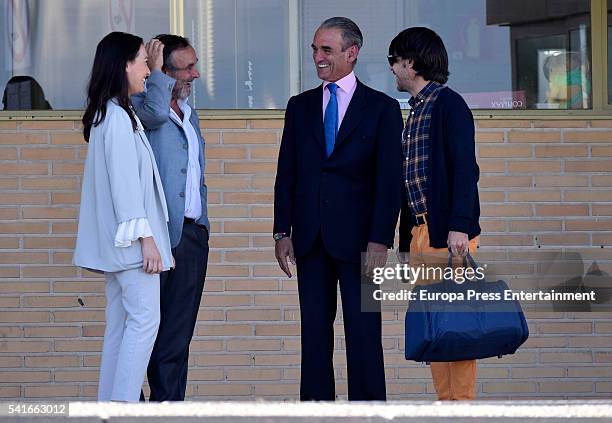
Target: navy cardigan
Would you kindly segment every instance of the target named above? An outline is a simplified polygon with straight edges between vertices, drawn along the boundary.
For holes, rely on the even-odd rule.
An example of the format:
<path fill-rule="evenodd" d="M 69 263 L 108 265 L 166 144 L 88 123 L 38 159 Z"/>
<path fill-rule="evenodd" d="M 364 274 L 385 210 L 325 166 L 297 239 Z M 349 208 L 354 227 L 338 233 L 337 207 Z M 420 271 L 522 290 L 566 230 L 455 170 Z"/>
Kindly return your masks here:
<path fill-rule="evenodd" d="M 448 87 L 443 87 L 433 107 L 429 141 L 431 145 L 427 173 L 427 216 L 430 244 L 434 248 L 447 248 L 448 231 L 455 231 L 467 233 L 470 240 L 481 233 L 479 223 L 480 210 L 477 183 L 480 176 L 475 154 L 475 133 L 472 113 L 462 97 Z M 400 251 L 409 251 L 411 237 L 411 230 L 415 224 L 414 217 L 407 203 L 406 189 L 404 184 L 404 188 L 400 220 L 400 238 L 399 245 Z"/>

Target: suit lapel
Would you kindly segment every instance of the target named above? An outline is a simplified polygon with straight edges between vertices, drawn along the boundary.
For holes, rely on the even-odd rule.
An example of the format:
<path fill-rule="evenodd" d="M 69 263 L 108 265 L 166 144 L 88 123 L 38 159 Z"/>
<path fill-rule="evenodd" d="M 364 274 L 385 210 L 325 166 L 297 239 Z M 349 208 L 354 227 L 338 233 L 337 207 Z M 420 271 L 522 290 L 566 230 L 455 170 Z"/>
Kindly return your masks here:
<path fill-rule="evenodd" d="M 322 84 L 320 86 L 314 89 L 310 99 L 309 114 L 312 118 L 311 119 L 311 124 L 313 133 L 324 152 L 325 150 L 324 131 L 322 106 L 323 102 L 322 95 Z"/>
<path fill-rule="evenodd" d="M 156 162 L 155 156 L 142 127 L 140 121 L 138 121 L 139 129 L 137 132 L 137 135 L 142 143 L 143 143 L 149 155 L 153 167 L 154 181 L 155 186 L 156 184 L 157 191 L 160 197 L 164 214 L 166 220 L 167 222 L 169 218 L 167 208 L 166 201 L 159 171 Z"/>
<path fill-rule="evenodd" d="M 362 83 L 357 79 L 357 85 L 354 93 L 344 117 L 336 138 L 334 149 L 346 139 L 353 131 L 362 120 L 364 117 L 367 104 L 366 100 L 365 89 Z"/>

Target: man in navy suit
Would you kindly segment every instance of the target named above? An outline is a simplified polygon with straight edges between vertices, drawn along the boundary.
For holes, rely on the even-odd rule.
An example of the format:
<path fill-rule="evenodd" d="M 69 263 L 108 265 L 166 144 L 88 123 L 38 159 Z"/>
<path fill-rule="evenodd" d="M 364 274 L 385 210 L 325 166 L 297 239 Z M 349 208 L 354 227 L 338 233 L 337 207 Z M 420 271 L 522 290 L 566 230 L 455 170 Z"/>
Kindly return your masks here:
<path fill-rule="evenodd" d="M 349 400 L 386 400 L 380 312 L 362 312 L 360 288 L 361 252 L 366 253 L 366 264 L 369 269 L 385 265 L 388 249 L 392 247 L 401 200 L 402 151 L 401 147 L 402 117 L 398 102 L 384 94 L 366 86 L 356 79 L 353 70 L 363 41 L 361 32 L 355 23 L 346 18 L 337 17 L 326 20 L 316 31 L 312 45 L 313 59 L 322 85 L 293 97 L 288 102 L 276 176 L 274 225 L 275 253 L 281 269 L 291 278 L 291 272 L 287 259 L 297 266 L 298 286 L 301 316 L 301 342 L 302 348 L 300 400 L 335 400 L 333 360 L 334 333 L 333 328 L 336 313 L 338 280 L 340 286 L 346 343 Z"/>

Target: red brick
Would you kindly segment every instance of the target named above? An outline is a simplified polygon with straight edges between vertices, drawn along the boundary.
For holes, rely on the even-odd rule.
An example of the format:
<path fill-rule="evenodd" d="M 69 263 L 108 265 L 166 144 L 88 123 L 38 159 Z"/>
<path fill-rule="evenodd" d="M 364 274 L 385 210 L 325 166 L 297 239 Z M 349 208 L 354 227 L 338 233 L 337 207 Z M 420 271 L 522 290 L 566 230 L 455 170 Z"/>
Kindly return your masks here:
<path fill-rule="evenodd" d="M 206 157 L 212 159 L 247 159 L 247 152 L 246 148 L 242 147 L 225 147 L 227 146 L 219 147 L 214 147 L 208 146 L 206 149 Z"/>
<path fill-rule="evenodd" d="M 533 216 L 533 211 L 531 205 L 513 205 L 487 204 L 481 206 L 481 215 L 484 216 L 507 217 L 529 217 Z"/>
<path fill-rule="evenodd" d="M 561 171 L 561 161 L 542 161 L 530 160 L 528 161 L 512 161 L 508 163 L 508 171 L 511 173 L 527 173 L 532 174 L 553 173 L 557 173 Z M 567 168 L 567 161 L 566 166 Z"/>
<path fill-rule="evenodd" d="M 0 189 L 5 190 L 14 190 L 18 189 L 18 179 L 16 178 L 0 178 Z M 2 170 L 4 170 L 4 166 L 3 164 Z"/>
<path fill-rule="evenodd" d="M 281 341 L 274 339 L 238 339 L 234 340 L 227 340 L 227 351 L 279 351 L 281 348 Z"/>
<path fill-rule="evenodd" d="M 46 163 L 0 163 L 0 175 L 47 175 L 49 172 L 49 165 Z"/>
<path fill-rule="evenodd" d="M 83 174 L 83 170 L 84 164 L 82 163 L 53 163 L 52 168 L 52 175 L 75 175 L 80 176 Z"/>
<path fill-rule="evenodd" d="M 560 142 L 561 138 L 561 131 L 536 131 L 532 130 L 526 131 L 512 130 L 508 132 L 508 141 L 512 143 L 541 143 Z"/>
<path fill-rule="evenodd" d="M 591 352 L 544 352 L 540 354 L 540 363 L 590 363 L 594 360 L 593 359 Z"/>
<path fill-rule="evenodd" d="M 0 264 L 9 264 L 42 263 L 48 263 L 49 258 L 48 253 L 28 252 L 7 252 L 5 253 L 0 253 Z"/>
<path fill-rule="evenodd" d="M 9 312 L 5 311 L 0 311 L 0 323 L 19 323 L 50 322 L 50 316 L 48 312 L 36 311 L 30 311 L 26 313 L 22 312 L 12 311 Z"/>
<path fill-rule="evenodd" d="M 496 119 L 480 118 L 476 118 L 477 127 L 480 128 L 531 128 L 531 121 L 527 120 L 509 119 Z"/>
<path fill-rule="evenodd" d="M 567 146 L 557 145 L 547 145 L 543 146 L 537 145 L 539 146 L 535 146 L 535 156 L 539 158 L 542 157 L 546 158 L 551 157 L 568 158 L 588 156 L 588 148 L 585 146 L 573 146 L 565 145 Z"/>
<path fill-rule="evenodd" d="M 532 176 L 484 176 L 480 178 L 479 186 L 482 188 L 486 188 L 489 187 L 498 189 L 504 187 L 532 187 Z"/>
<path fill-rule="evenodd" d="M 226 372 L 226 376 L 227 380 L 232 381 L 245 381 L 280 380 L 281 378 L 281 371 L 278 369 L 267 369 L 263 368 L 255 369 L 246 369 L 228 369 Z"/>
<path fill-rule="evenodd" d="M 39 193 L 0 193 L 0 204 L 9 205 L 37 205 L 48 204 L 49 200 L 49 195 L 43 192 Z"/>
<path fill-rule="evenodd" d="M 0 249 L 15 249 L 19 248 L 19 239 L 15 238 L 1 237 L 0 240 Z M 0 209 L 0 216 L 5 216 L 2 212 L 3 209 Z"/>
<path fill-rule="evenodd" d="M 591 218 L 587 220 L 565 220 L 565 231 L 612 231 L 612 220 L 603 219 L 599 218 Z"/>
<path fill-rule="evenodd" d="M 532 150 L 531 146 L 525 145 L 498 145 L 490 146 L 480 145 L 478 148 L 478 157 L 486 158 L 487 157 L 499 158 L 532 157 Z"/>
<path fill-rule="evenodd" d="M 239 193 L 235 192 L 229 192 L 224 194 L 224 202 L 227 204 L 272 204 L 274 200 L 274 195 L 271 193 L 247 192 L 243 192 Z"/>
<path fill-rule="evenodd" d="M 18 353 L 41 352 L 49 352 L 49 341 L 12 341 L 0 341 L 0 352 L 5 353 Z"/>
<path fill-rule="evenodd" d="M 251 129 L 282 129 L 284 126 L 284 119 L 258 119 L 249 121 L 250 125 L 249 125 Z"/>
<path fill-rule="evenodd" d="M 23 266 L 22 273 L 23 277 L 30 278 L 42 278 L 65 277 L 71 277 L 76 276 L 76 268 L 72 266 Z"/>
<path fill-rule="evenodd" d="M 31 121 L 24 121 L 20 123 L 20 128 L 22 131 L 27 130 L 44 130 L 67 129 L 74 129 L 74 121 L 66 120 L 61 121 L 59 120 L 46 120 L 48 121 L 40 120 L 33 120 Z"/>
<path fill-rule="evenodd" d="M 85 144 L 85 140 L 83 134 L 80 132 L 68 132 L 64 133 L 52 133 L 51 138 L 51 144 L 60 145 L 81 145 Z"/>
<path fill-rule="evenodd" d="M 564 196 L 564 201 L 590 202 L 612 201 L 612 191 L 608 190 L 604 190 L 588 189 L 590 190 L 572 191 L 565 191 Z"/>
<path fill-rule="evenodd" d="M 575 160 L 569 161 L 569 160 L 565 162 L 565 168 L 566 172 L 609 172 L 612 168 L 612 160 L 591 160 L 581 161 Z"/>
<path fill-rule="evenodd" d="M 557 202 L 561 201 L 561 190 L 546 190 L 532 189 L 528 191 L 508 191 L 508 201 L 513 202 L 545 202 L 552 201 Z"/>
<path fill-rule="evenodd" d="M 80 339 L 78 340 L 54 340 L 54 347 L 55 351 L 60 352 L 101 352 L 102 342 L 101 340 L 88 340 Z"/>
<path fill-rule="evenodd" d="M 223 119 L 209 118 L 205 118 L 200 120 L 200 124 L 201 128 L 206 129 L 219 129 L 242 128 L 246 128 L 246 120 L 239 120 L 229 119 L 225 120 Z"/>
<path fill-rule="evenodd" d="M 2 374 L 2 383 L 17 383 L 40 382 L 48 382 L 51 380 L 51 376 L 50 372 L 38 371 L 4 371 Z"/>
<path fill-rule="evenodd" d="M 19 356 L 0 356 L 0 367 L 3 368 L 17 368 L 22 367 L 23 362 L 23 358 Z"/>
<path fill-rule="evenodd" d="M 15 148 L 0 148 L 0 160 L 17 160 L 17 149 Z"/>
<path fill-rule="evenodd" d="M 62 148 L 52 147 L 48 148 L 44 147 L 39 147 L 37 148 L 22 148 L 20 154 L 21 160 L 30 160 L 34 161 L 39 160 L 74 160 L 76 157 L 76 150 L 72 148 Z"/>
<path fill-rule="evenodd" d="M 562 175 L 548 176 L 540 175 L 535 177 L 535 186 L 540 187 L 588 187 L 588 176 L 576 175 Z"/>
<path fill-rule="evenodd" d="M 227 319 L 229 321 L 275 321 L 280 320 L 281 316 L 280 310 L 270 309 L 255 309 L 251 308 L 249 309 L 230 309 L 226 311 Z"/>
<path fill-rule="evenodd" d="M 75 204 L 75 205 L 80 203 L 80 192 L 71 192 L 67 193 L 61 192 L 51 192 L 52 199 L 51 203 L 55 205 L 60 204 Z"/>
<path fill-rule="evenodd" d="M 544 120 L 534 120 L 534 128 L 587 128 L 587 121 L 581 120 L 552 120 L 548 121 Z"/>
<path fill-rule="evenodd" d="M 279 136 L 277 132 L 257 131 L 252 131 L 250 132 L 223 132 L 222 136 L 223 144 L 277 144 L 279 140 Z"/>
<path fill-rule="evenodd" d="M 19 145 L 42 144 L 48 144 L 48 135 L 44 134 L 24 133 L 0 133 L 0 145 Z M 4 174 L 4 168 L 3 171 Z"/>
<path fill-rule="evenodd" d="M 22 189 L 41 190 L 74 190 L 78 189 L 78 184 L 76 178 L 62 178 L 52 177 L 38 178 L 40 177 L 33 178 L 29 178 L 23 177 L 21 180 L 21 185 Z"/>
<path fill-rule="evenodd" d="M 78 212 L 77 208 L 57 207 L 22 207 L 23 219 L 76 219 Z"/>
<path fill-rule="evenodd" d="M 505 136 L 503 131 L 476 131 L 475 138 L 477 143 L 504 142 Z"/>
<path fill-rule="evenodd" d="M 589 212 L 587 205 L 536 205 L 536 214 L 539 216 L 588 216 Z"/>
<path fill-rule="evenodd" d="M 227 174 L 272 174 L 272 175 L 276 173 L 276 163 L 272 162 L 263 162 L 245 161 L 243 162 L 226 162 L 224 166 L 224 173 Z"/>
<path fill-rule="evenodd" d="M 606 131 L 587 130 L 583 131 L 564 131 L 564 142 L 589 142 L 597 143 L 601 142 L 606 143 L 612 143 L 612 131 Z"/>
<path fill-rule="evenodd" d="M 78 397 L 79 393 L 79 385 L 43 385 L 41 386 L 24 386 L 25 394 L 25 398 L 50 398 L 73 397 Z"/>

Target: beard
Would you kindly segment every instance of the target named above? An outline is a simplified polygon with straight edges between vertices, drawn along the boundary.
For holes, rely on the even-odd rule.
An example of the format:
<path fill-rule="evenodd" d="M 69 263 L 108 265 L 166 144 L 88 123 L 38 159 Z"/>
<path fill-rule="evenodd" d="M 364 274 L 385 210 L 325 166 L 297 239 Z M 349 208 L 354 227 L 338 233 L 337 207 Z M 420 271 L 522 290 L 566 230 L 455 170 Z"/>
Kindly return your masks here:
<path fill-rule="evenodd" d="M 177 81 L 173 90 L 173 97 L 183 100 L 188 98 L 191 92 L 191 85 L 187 85 L 187 83 L 192 81 Z"/>

